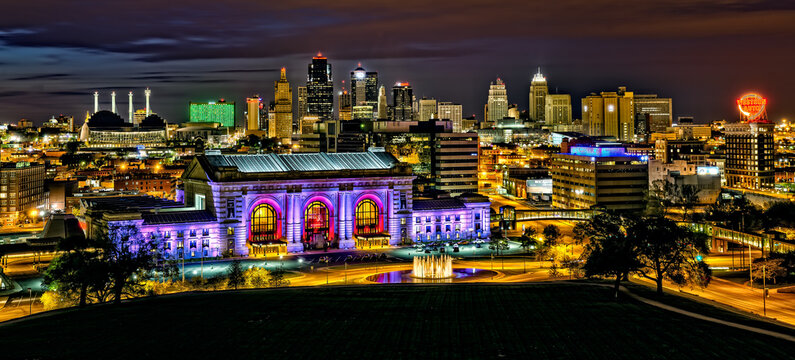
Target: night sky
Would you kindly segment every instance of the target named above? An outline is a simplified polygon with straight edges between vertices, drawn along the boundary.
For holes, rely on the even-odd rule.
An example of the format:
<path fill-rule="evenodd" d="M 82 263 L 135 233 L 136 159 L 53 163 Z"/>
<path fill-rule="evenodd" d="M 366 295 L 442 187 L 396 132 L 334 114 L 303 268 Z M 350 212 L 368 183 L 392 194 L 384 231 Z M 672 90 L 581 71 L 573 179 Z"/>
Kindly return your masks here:
<path fill-rule="evenodd" d="M 93 108 L 92 92 L 99 89 L 104 108 L 110 109 L 110 90 L 117 90 L 120 113 L 126 118 L 128 90 L 136 92 L 136 108 L 143 108 L 143 88 L 153 89 L 152 108 L 172 123 L 187 120 L 187 102 L 225 98 L 243 104 L 246 96 L 256 93 L 271 101 L 278 68 L 286 65 L 293 90 L 305 82 L 307 65 L 312 55 L 322 50 L 332 64 L 336 88 L 359 61 L 368 70 L 378 71 L 382 83 L 389 89 L 396 81 L 410 81 L 416 95 L 463 103 L 465 113 L 482 118 L 489 82 L 499 76 L 507 83 L 509 101 L 526 110 L 529 82 L 538 65 L 549 82 L 551 92 L 571 93 L 575 118 L 579 118 L 580 98 L 590 92 L 611 91 L 623 85 L 639 93 L 653 93 L 673 98 L 674 116 L 694 115 L 697 122 L 738 118 L 734 100 L 747 91 L 757 91 L 767 97 L 769 118 L 776 121 L 795 116 L 795 1 L 700 1 L 696 0 L 626 1 L 551 0 L 547 1 L 362 1 L 334 0 L 246 1 L 152 0 L 120 1 L 64 0 L 6 1 L 0 17 L 0 123 L 14 122 L 23 117 L 39 123 L 53 114 L 72 114 L 82 123 L 86 111 Z"/>

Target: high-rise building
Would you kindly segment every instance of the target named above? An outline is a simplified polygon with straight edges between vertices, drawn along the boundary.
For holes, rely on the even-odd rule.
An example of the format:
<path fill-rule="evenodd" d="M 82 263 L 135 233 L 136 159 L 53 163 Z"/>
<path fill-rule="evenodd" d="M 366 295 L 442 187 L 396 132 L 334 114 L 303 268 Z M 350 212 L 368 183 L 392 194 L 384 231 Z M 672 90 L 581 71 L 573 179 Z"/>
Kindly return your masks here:
<path fill-rule="evenodd" d="M 345 89 L 344 84 L 342 89 L 338 95 L 338 105 L 339 107 L 338 112 L 339 116 L 339 120 L 348 121 L 352 119 L 352 112 L 353 108 L 352 103 L 352 97 L 350 93 Z"/>
<path fill-rule="evenodd" d="M 633 141 L 635 134 L 634 128 L 635 124 L 635 111 L 633 97 L 633 92 L 627 92 L 625 87 L 619 87 L 619 92 L 602 92 L 598 95 L 593 93 L 582 100 L 582 118 L 583 126 L 587 129 L 587 133 L 592 136 L 612 136 L 622 141 Z"/>
<path fill-rule="evenodd" d="M 307 89 L 307 114 L 317 116 L 322 121 L 333 120 L 333 83 L 332 70 L 331 66 L 328 62 L 327 58 L 318 53 L 318 56 L 313 57 L 312 61 L 308 66 Z"/>
<path fill-rule="evenodd" d="M 209 122 L 214 123 L 218 123 L 225 127 L 235 127 L 235 102 L 228 102 L 223 99 L 221 99 L 216 102 L 190 102 L 189 106 L 190 122 L 200 122 L 204 123 Z"/>
<path fill-rule="evenodd" d="M 367 119 L 372 119 L 378 109 L 378 76 L 377 72 L 367 72 L 360 64 L 355 70 L 351 72 L 351 90 L 353 106 L 370 106 L 373 110 L 373 114 Z"/>
<path fill-rule="evenodd" d="M 549 93 L 546 79 L 540 72 L 540 67 L 537 72 L 533 77 L 531 82 L 529 100 L 529 113 L 530 119 L 539 122 L 545 122 L 546 106 L 546 97 Z"/>
<path fill-rule="evenodd" d="M 298 100 L 297 109 L 297 121 L 301 119 L 307 115 L 307 90 L 306 86 L 298 86 L 297 89 L 298 97 L 297 102 Z"/>
<path fill-rule="evenodd" d="M 656 94 L 634 94 L 634 110 L 636 118 L 643 116 L 647 121 L 647 130 L 649 133 L 658 132 L 663 132 L 672 125 L 672 98 L 658 98 Z"/>
<path fill-rule="evenodd" d="M 260 115 L 261 99 L 258 94 L 253 97 L 247 98 L 246 124 L 246 128 L 247 132 L 260 130 Z"/>
<path fill-rule="evenodd" d="M 508 109 L 508 113 L 507 117 L 510 118 L 515 119 L 519 119 L 520 117 L 520 113 L 517 104 L 509 104 Z"/>
<path fill-rule="evenodd" d="M 572 123 L 571 106 L 571 98 L 569 94 L 548 94 L 546 97 L 545 111 L 544 120 L 547 125 L 568 125 Z"/>
<path fill-rule="evenodd" d="M 550 172 L 553 185 L 552 205 L 557 208 L 572 209 L 583 209 L 600 208 L 612 210 L 639 210 L 645 207 L 644 196 L 648 189 L 648 157 L 628 155 L 623 147 L 596 147 L 574 146 L 568 151 L 553 155 Z"/>
<path fill-rule="evenodd" d="M 293 131 L 292 102 L 292 91 L 289 83 L 286 77 L 286 68 L 282 67 L 280 74 L 280 79 L 274 83 L 274 119 L 270 122 L 268 132 L 270 137 L 274 137 L 289 142 Z"/>
<path fill-rule="evenodd" d="M 727 187 L 757 189 L 769 189 L 775 186 L 774 147 L 774 124 L 763 122 L 753 122 L 749 123 L 727 123 L 724 128 L 726 147 L 726 159 L 725 168 Z"/>
<path fill-rule="evenodd" d="M 452 121 L 453 132 L 458 133 L 462 132 L 462 104 L 455 104 L 451 102 L 438 102 L 437 118 L 439 119 Z"/>
<path fill-rule="evenodd" d="M 17 162 L 13 163 L 0 163 L 0 225 L 10 225 L 18 221 L 21 215 L 32 217 L 38 216 L 40 211 L 47 208 L 47 199 L 44 192 L 45 165 L 25 162 Z"/>
<path fill-rule="evenodd" d="M 487 113 L 487 121 L 491 122 L 495 122 L 508 116 L 508 104 L 507 93 L 504 82 L 500 78 L 496 78 L 496 82 L 492 82 L 490 86 L 487 103 L 488 108 Z"/>
<path fill-rule="evenodd" d="M 378 103 L 378 107 L 377 118 L 380 119 L 387 119 L 388 115 L 388 107 L 385 87 L 382 84 L 379 89 Z"/>
<path fill-rule="evenodd" d="M 474 133 L 457 133 L 443 132 L 433 134 L 432 140 L 431 155 L 432 162 L 431 173 L 435 188 L 456 195 L 467 192 L 476 193 L 478 189 L 478 135 Z"/>
<path fill-rule="evenodd" d="M 434 99 L 426 99 L 424 98 L 419 100 L 419 108 L 418 113 L 419 117 L 419 121 L 428 121 L 432 119 L 438 118 L 437 115 L 437 101 Z"/>
<path fill-rule="evenodd" d="M 413 90 L 408 82 L 398 82 L 393 86 L 392 93 L 393 100 L 392 119 L 396 121 L 409 121 L 413 120 Z"/>

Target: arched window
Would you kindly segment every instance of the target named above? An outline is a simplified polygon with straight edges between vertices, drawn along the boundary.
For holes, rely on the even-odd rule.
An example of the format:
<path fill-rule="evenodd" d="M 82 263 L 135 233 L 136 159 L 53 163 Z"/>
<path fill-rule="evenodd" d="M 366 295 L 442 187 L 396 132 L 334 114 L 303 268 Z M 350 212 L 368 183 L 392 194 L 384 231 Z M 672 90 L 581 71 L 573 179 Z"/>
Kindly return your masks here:
<path fill-rule="evenodd" d="M 355 230 L 357 235 L 372 234 L 380 232 L 379 220 L 380 221 L 379 209 L 376 203 L 370 199 L 364 199 L 356 206 L 355 217 L 356 225 Z"/>
<path fill-rule="evenodd" d="M 261 241 L 274 240 L 278 238 L 278 220 L 276 211 L 273 206 L 266 204 L 260 204 L 253 210 L 251 217 L 251 227 L 252 241 L 257 242 Z"/>
<path fill-rule="evenodd" d="M 305 212 L 304 228 L 306 233 L 324 233 L 328 231 L 329 227 L 329 214 L 327 206 L 319 201 L 314 201 L 308 205 Z"/>

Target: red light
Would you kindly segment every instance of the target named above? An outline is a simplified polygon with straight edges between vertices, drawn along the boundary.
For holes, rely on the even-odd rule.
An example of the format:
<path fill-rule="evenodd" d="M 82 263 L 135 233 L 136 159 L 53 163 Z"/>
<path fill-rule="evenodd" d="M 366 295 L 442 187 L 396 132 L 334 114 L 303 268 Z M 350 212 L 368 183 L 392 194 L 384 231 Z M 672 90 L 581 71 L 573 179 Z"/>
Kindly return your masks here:
<path fill-rule="evenodd" d="M 766 99 L 759 95 L 754 93 L 750 93 L 743 96 L 736 101 L 738 106 L 739 111 L 747 118 L 749 122 L 759 119 L 763 114 L 765 110 L 767 99 Z"/>

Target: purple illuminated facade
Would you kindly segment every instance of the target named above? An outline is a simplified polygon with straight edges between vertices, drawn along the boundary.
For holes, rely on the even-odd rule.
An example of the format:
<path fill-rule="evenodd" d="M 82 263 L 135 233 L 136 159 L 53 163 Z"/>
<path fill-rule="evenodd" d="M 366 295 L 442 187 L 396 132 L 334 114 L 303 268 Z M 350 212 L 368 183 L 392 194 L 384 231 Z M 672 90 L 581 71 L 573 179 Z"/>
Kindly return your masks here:
<path fill-rule="evenodd" d="M 131 212 L 103 213 L 98 226 L 126 222 L 134 222 L 148 238 L 163 242 L 163 247 L 171 258 L 187 257 L 252 256 L 274 255 L 326 248 L 370 248 L 424 241 L 489 238 L 489 202 L 487 198 L 474 194 L 465 194 L 455 198 L 432 200 L 413 200 L 411 169 L 384 151 L 374 149 L 363 153 L 344 153 L 225 155 L 209 153 L 195 158 L 183 174 L 184 202 L 179 208 L 142 209 Z"/>

